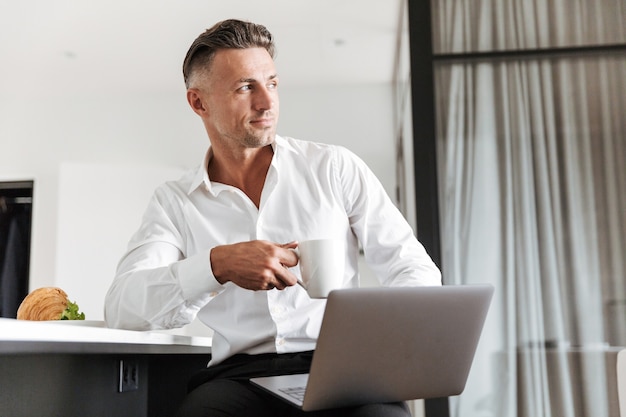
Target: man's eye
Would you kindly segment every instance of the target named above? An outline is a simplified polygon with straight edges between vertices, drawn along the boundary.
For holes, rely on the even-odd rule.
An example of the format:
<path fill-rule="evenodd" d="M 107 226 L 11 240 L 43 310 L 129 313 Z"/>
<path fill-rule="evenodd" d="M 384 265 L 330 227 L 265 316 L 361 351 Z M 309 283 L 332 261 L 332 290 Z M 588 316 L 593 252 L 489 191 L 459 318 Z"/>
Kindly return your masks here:
<path fill-rule="evenodd" d="M 278 87 L 278 83 L 277 82 L 273 82 L 269 84 L 268 83 L 268 88 L 271 89 L 276 89 Z"/>
<path fill-rule="evenodd" d="M 248 91 L 252 89 L 251 85 L 244 85 L 239 88 L 239 91 Z"/>

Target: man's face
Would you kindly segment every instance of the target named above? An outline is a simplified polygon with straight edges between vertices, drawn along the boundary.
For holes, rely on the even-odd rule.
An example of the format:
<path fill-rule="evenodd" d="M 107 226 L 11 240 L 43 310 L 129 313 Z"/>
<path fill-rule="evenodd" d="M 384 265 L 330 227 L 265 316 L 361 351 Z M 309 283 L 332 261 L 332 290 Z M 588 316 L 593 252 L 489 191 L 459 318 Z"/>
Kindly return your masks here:
<path fill-rule="evenodd" d="M 264 48 L 251 48 L 249 49 L 231 49 L 219 50 L 215 55 L 209 72 L 200 85 L 200 89 L 207 112 L 203 118 L 212 142 L 217 140 L 231 147 L 259 148 L 273 143 L 276 132 L 279 112 L 278 79 L 273 60 Z"/>

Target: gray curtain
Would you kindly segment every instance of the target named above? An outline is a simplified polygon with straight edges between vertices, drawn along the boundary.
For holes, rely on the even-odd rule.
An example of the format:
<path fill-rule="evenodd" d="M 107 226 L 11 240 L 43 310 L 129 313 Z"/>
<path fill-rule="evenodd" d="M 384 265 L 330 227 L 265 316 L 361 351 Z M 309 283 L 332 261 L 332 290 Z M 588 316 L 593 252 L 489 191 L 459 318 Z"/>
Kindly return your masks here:
<path fill-rule="evenodd" d="M 452 401 L 453 416 L 600 417 L 614 415 L 606 374 L 614 371 L 606 358 L 610 345 L 626 345 L 626 167 L 626 55 L 612 54 L 440 63 L 436 69 L 437 119 L 444 280 L 448 283 L 492 282 L 496 287 L 496 296 L 465 393 Z M 623 0 L 584 1 L 432 0 L 435 50 L 441 53 L 586 45 L 626 42 L 626 7 Z"/>

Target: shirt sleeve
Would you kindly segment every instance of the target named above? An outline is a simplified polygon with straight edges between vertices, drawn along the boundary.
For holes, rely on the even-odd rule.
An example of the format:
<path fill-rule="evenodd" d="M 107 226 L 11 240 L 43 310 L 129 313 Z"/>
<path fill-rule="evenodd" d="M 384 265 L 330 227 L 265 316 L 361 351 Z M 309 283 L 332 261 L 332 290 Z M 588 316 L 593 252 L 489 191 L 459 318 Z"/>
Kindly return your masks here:
<path fill-rule="evenodd" d="M 337 186 L 342 198 L 353 230 L 364 250 L 365 260 L 375 273 L 383 286 L 395 286 L 441 285 L 441 273 L 413 232 L 412 228 L 388 196 L 381 183 L 361 159 L 345 148 L 338 147 L 335 159 L 336 164 Z"/>
<path fill-rule="evenodd" d="M 109 327 L 139 330 L 161 329 L 181 327 L 192 321 L 198 310 L 208 302 L 213 294 L 222 290 L 222 286 L 213 275 L 210 263 L 210 251 L 202 252 L 189 257 L 185 257 L 183 236 L 177 226 L 178 222 L 173 203 L 162 190 L 157 190 L 150 202 L 142 220 L 142 224 L 129 243 L 128 250 L 119 263 L 113 282 L 105 298 L 105 321 Z"/>

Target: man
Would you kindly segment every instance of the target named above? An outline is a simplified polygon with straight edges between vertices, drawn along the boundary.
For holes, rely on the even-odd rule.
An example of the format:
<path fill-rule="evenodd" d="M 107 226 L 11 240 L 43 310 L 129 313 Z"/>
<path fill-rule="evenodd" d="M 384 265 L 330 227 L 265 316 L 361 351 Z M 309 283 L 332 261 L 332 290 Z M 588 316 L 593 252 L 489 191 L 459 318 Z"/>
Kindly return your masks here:
<path fill-rule="evenodd" d="M 356 156 L 343 148 L 277 136 L 276 131 L 279 111 L 278 76 L 273 62 L 274 44 L 271 34 L 261 25 L 227 19 L 200 35 L 189 49 L 183 67 L 189 105 L 202 120 L 211 144 L 200 168 L 157 189 L 145 213 L 141 227 L 132 238 L 106 299 L 105 315 L 108 326 L 133 329 L 179 328 L 197 317 L 214 331 L 211 363 L 190 382 L 190 392 L 178 415 L 185 416 L 252 416 L 301 415 L 299 411 L 254 389 L 247 381 L 251 376 L 308 372 L 326 301 L 312 298 L 297 284 L 298 274 L 297 241 L 319 238 L 340 238 L 347 242 L 344 287 L 358 287 L 358 248 L 361 243 L 366 259 L 385 286 L 441 285 L 441 274 L 370 170 Z M 336 416 L 409 415 L 405 403 L 371 405 L 341 411 Z M 333 410 L 312 415 L 335 415 Z"/>

